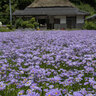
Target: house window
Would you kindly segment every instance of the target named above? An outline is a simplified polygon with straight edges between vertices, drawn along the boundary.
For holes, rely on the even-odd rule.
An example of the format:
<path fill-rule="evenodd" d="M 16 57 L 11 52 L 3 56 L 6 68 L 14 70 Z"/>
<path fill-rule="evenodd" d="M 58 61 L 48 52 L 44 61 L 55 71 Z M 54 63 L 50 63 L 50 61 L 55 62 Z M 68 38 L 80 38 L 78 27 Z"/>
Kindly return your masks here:
<path fill-rule="evenodd" d="M 54 19 L 54 24 L 60 24 L 60 19 Z"/>

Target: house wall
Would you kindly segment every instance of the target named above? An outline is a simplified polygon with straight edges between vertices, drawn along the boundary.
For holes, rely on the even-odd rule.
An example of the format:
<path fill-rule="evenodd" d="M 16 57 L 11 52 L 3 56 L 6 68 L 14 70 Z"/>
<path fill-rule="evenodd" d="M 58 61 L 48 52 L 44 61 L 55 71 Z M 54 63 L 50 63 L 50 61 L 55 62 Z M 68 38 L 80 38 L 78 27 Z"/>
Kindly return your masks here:
<path fill-rule="evenodd" d="M 80 24 L 76 24 L 76 28 L 78 29 L 82 29 L 84 25 L 84 23 L 78 23 Z"/>
<path fill-rule="evenodd" d="M 77 25 L 79 23 L 84 23 L 84 16 L 77 16 L 77 23 L 76 21 Z"/>
<path fill-rule="evenodd" d="M 76 28 L 81 29 L 83 27 L 84 23 L 84 16 L 77 16 L 76 19 L 77 17 L 76 22 Z"/>
<path fill-rule="evenodd" d="M 54 29 L 66 29 L 67 27 L 67 17 L 65 16 L 55 16 L 54 18 L 60 19 L 60 24 L 54 24 Z M 76 27 L 77 29 L 81 29 L 83 27 L 84 23 L 84 16 L 76 16 Z"/>
<path fill-rule="evenodd" d="M 66 29 L 66 24 L 54 24 L 54 29 Z"/>
<path fill-rule="evenodd" d="M 65 29 L 66 27 L 66 16 L 56 16 L 53 18 L 58 19 L 60 19 L 60 24 L 54 24 L 54 29 Z"/>
<path fill-rule="evenodd" d="M 49 20 L 48 20 L 50 24 L 54 24 L 54 26 L 52 28 L 54 28 L 54 29 L 66 29 L 68 27 L 67 24 L 68 22 L 67 22 L 67 16 L 49 16 Z M 83 27 L 84 24 L 84 16 L 76 16 L 76 20 L 75 21 L 76 23 L 75 24 L 76 25 L 75 28 L 80 29 Z M 38 19 L 41 19 L 42 18 L 42 19 L 47 19 L 47 16 L 38 16 Z M 56 24 L 54 24 L 54 19 L 60 19 L 60 22 Z M 72 25 L 71 27 L 74 26 L 72 25 L 73 23 L 72 21 L 73 19 L 70 21 L 70 23 L 68 23 Z M 47 27 L 49 27 L 47 26 Z M 71 16 L 70 16 L 71 17 Z M 73 16 L 72 16 L 73 17 Z M 72 24 L 71 23 L 72 23 Z"/>

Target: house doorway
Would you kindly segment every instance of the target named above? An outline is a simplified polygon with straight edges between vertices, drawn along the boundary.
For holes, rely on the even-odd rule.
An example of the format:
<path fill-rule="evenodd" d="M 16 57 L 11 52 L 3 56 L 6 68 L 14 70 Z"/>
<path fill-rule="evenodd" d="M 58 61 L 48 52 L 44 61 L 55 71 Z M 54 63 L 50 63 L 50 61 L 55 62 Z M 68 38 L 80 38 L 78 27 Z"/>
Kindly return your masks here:
<path fill-rule="evenodd" d="M 38 21 L 40 28 L 47 28 L 47 19 L 38 19 Z"/>
<path fill-rule="evenodd" d="M 72 29 L 72 28 L 76 28 L 76 17 L 74 16 L 72 17 L 68 17 L 66 18 L 67 28 Z"/>

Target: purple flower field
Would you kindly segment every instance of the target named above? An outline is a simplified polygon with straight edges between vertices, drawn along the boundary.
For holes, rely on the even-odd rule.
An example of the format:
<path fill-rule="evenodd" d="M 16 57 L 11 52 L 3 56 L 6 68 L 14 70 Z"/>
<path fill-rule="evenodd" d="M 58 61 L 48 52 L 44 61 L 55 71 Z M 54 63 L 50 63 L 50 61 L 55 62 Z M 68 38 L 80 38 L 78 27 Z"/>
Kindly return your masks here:
<path fill-rule="evenodd" d="M 96 31 L 92 30 L 91 31 L 87 30 L 71 31 L 23 31 L 17 30 L 19 31 L 11 32 L 6 32 L 0 33 L 0 96 L 96 96 Z"/>

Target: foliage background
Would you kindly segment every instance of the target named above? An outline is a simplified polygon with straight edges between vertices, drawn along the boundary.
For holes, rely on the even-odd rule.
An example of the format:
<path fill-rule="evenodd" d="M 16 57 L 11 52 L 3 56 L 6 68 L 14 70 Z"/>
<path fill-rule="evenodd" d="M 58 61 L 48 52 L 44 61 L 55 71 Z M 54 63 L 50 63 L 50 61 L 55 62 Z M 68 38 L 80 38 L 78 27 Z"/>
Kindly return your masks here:
<path fill-rule="evenodd" d="M 82 10 L 90 12 L 91 15 L 95 13 L 96 7 L 96 0 L 69 0 L 76 5 L 76 6 Z M 0 0 L 0 21 L 4 24 L 9 24 L 9 14 L 10 16 L 9 9 L 9 0 Z M 17 9 L 23 10 L 23 9 L 34 1 L 35 0 L 11 0 L 12 6 L 12 12 L 13 12 Z"/>

